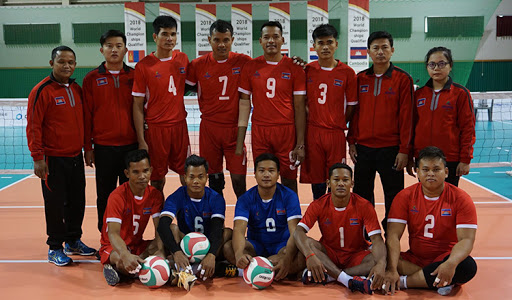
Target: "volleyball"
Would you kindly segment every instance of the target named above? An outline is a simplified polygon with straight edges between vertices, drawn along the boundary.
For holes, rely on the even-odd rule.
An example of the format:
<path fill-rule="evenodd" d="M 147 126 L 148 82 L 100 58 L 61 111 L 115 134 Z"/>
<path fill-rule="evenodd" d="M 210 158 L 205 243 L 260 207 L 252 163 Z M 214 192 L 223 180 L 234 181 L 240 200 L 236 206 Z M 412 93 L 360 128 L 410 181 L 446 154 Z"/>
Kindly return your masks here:
<path fill-rule="evenodd" d="M 201 261 L 205 257 L 208 252 L 210 248 L 210 243 L 208 239 L 204 234 L 197 232 L 191 232 L 184 236 L 180 243 L 180 246 L 183 252 L 187 257 L 191 263 L 196 263 Z"/>
<path fill-rule="evenodd" d="M 253 258 L 248 266 L 244 269 L 243 276 L 245 282 L 251 286 L 256 289 L 263 289 L 271 285 L 274 277 L 274 273 L 272 270 L 273 266 L 271 262 L 265 257 L 258 256 Z"/>
<path fill-rule="evenodd" d="M 168 263 L 162 258 L 157 256 L 149 256 L 143 264 L 141 269 L 139 273 L 139 278 L 142 283 L 147 286 L 151 288 L 157 288 L 165 284 L 168 280 L 170 276 L 170 271 Z"/>

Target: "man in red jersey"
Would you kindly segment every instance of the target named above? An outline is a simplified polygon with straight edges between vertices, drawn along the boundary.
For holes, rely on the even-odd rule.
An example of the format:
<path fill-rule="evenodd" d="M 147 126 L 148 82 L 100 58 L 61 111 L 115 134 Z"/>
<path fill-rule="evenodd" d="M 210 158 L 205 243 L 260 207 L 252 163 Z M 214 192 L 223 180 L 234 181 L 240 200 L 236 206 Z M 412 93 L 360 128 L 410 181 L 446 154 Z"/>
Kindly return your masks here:
<path fill-rule="evenodd" d="M 47 233 L 48 237 L 47 242 L 49 246 L 48 261 L 58 266 L 63 266 L 71 263 L 72 259 L 67 256 L 71 254 L 92 255 L 97 251 L 87 246 L 80 240 L 82 233 L 82 225 L 85 209 L 85 178 L 82 151 L 84 144 L 84 129 L 82 99 L 82 91 L 79 85 L 71 78 L 76 66 L 76 57 L 74 51 L 66 46 L 60 46 L 53 49 L 49 63 L 52 69 L 51 74 L 44 79 L 33 88 L 28 97 L 27 120 L 26 132 L 29 150 L 34 161 L 34 172 L 41 180 L 42 191 L 44 200 Z"/>
<path fill-rule="evenodd" d="M 249 62 L 244 67 L 239 87 L 240 97 L 237 145 L 236 153 L 241 156 L 251 108 L 251 94 L 253 104 L 252 127 L 251 131 L 253 159 L 264 153 L 271 153 L 278 157 L 281 165 L 281 180 L 284 185 L 297 192 L 297 175 L 296 166 L 304 160 L 305 154 L 304 140 L 306 119 L 305 97 L 306 91 L 304 70 L 294 63 L 292 59 L 281 54 L 281 48 L 284 42 L 282 35 L 282 27 L 279 22 L 271 21 L 263 24 L 261 28 L 261 36 L 259 40 L 265 54 Z"/>
<path fill-rule="evenodd" d="M 248 55 L 230 52 L 233 39 L 233 28 L 231 24 L 222 20 L 217 20 L 211 25 L 210 30 L 209 42 L 212 48 L 212 52 L 195 59 L 190 63 L 187 78 L 187 84 L 197 87 L 199 105 L 201 112 L 201 121 L 199 139 L 200 156 L 204 157 L 208 162 L 210 171 L 209 178 L 209 187 L 222 195 L 225 183 L 223 171 L 223 156 L 226 160 L 226 167 L 230 172 L 234 192 L 238 199 L 246 190 L 246 154 L 245 147 L 242 155 L 235 155 L 237 132 L 239 99 L 238 84 L 244 64 L 252 59 Z"/>
<path fill-rule="evenodd" d="M 318 55 L 318 60 L 306 65 L 308 118 L 307 123 L 306 150 L 308 159 L 302 165 L 300 183 L 312 183 L 313 198 L 318 199 L 325 193 L 329 167 L 338 162 L 345 162 L 346 150 L 345 132 L 347 123 L 350 119 L 354 108 L 357 103 L 357 79 L 354 70 L 343 63 L 335 59 L 334 55 L 338 47 L 338 32 L 332 25 L 322 24 L 313 31 L 313 46 Z"/>
<path fill-rule="evenodd" d="M 384 229 L 386 229 L 387 218 L 394 196 L 404 188 L 404 169 L 408 162 L 408 155 L 412 140 L 412 120 L 413 82 L 411 76 L 406 72 L 392 64 L 390 60 L 394 52 L 392 36 L 383 30 L 371 33 L 368 39 L 368 52 L 373 62 L 372 66 L 358 74 L 358 104 L 351 122 L 348 138 L 349 145 L 349 153 L 355 165 L 354 174 L 354 192 L 375 204 L 374 194 L 375 176 L 378 171 L 383 186 L 385 202 L 385 217 L 382 223 Z"/>
<path fill-rule="evenodd" d="M 176 43 L 176 33 L 177 23 L 171 16 L 158 16 L 153 23 L 154 32 L 152 37 L 156 43 L 157 50 L 144 58 L 136 66 L 134 84 L 132 94 L 134 96 L 133 117 L 135 128 L 140 149 L 147 149 L 152 160 L 154 169 L 150 184 L 162 192 L 165 184 L 165 177 L 169 168 L 180 175 L 180 181 L 184 186 L 184 173 L 183 166 L 186 158 L 190 152 L 189 140 L 186 119 L 186 113 L 183 99 L 188 61 L 188 57 L 185 53 L 173 50 Z"/>
<path fill-rule="evenodd" d="M 352 174 L 352 169 L 344 163 L 336 163 L 329 168 L 329 177 L 327 183 L 332 192 L 325 195 L 310 204 L 304 216 L 298 225 L 294 235 L 297 246 L 306 258 L 306 266 L 302 278 L 303 283 L 332 281 L 336 280 L 352 290 L 372 294 L 372 290 L 381 288 L 385 270 L 386 260 L 386 249 L 381 234 L 381 230 L 375 210 L 368 201 L 349 191 L 353 187 Z M 307 237 L 306 233 L 313 227 L 317 221 L 322 235 L 320 242 Z M 364 227 L 368 231 L 372 244 L 372 250 L 368 251 L 368 245 L 363 235 Z M 361 279 L 363 275 L 373 279 Z"/>
<path fill-rule="evenodd" d="M 101 235 L 101 246 L 100 250 L 101 262 L 104 266 L 102 270 L 108 285 L 116 285 L 120 279 L 118 271 L 126 275 L 136 273 L 146 257 L 154 254 L 164 258 L 163 245 L 158 235 L 153 241 L 143 241 L 143 234 L 150 218 L 152 217 L 156 233 L 163 202 L 162 193 L 148 185 L 152 170 L 147 150 L 133 150 L 127 154 L 125 159 L 126 163 L 125 175 L 129 180 L 115 189 L 109 197 L 104 218 L 104 224 Z"/>
<path fill-rule="evenodd" d="M 121 185 L 128 180 L 124 173 L 124 157 L 129 151 L 137 149 L 137 139 L 133 124 L 132 112 L 133 104 L 133 99 L 131 95 L 134 75 L 134 70 L 122 62 L 127 51 L 125 34 L 117 30 L 108 30 L 100 38 L 100 51 L 106 60 L 101 65 L 87 74 L 83 81 L 83 85 L 85 136 L 85 157 L 86 165 L 96 167 L 97 210 L 98 214 L 98 228 L 100 232 L 103 224 L 103 216 L 109 195 L 116 188 L 118 180 Z"/>
<path fill-rule="evenodd" d="M 437 147 L 430 146 L 420 150 L 416 172 L 420 181 L 400 192 L 395 198 L 389 214 L 387 236 L 386 240 L 388 255 L 384 289 L 392 294 L 398 289 L 405 288 L 422 288 L 437 289 L 439 294 L 446 295 L 450 293 L 454 285 L 464 284 L 474 277 L 478 267 L 470 254 L 474 244 L 477 226 L 476 208 L 470 196 L 464 191 L 445 181 L 448 174 L 448 170 L 443 152 Z M 400 252 L 400 240 L 407 224 L 410 249 L 406 252 Z"/>

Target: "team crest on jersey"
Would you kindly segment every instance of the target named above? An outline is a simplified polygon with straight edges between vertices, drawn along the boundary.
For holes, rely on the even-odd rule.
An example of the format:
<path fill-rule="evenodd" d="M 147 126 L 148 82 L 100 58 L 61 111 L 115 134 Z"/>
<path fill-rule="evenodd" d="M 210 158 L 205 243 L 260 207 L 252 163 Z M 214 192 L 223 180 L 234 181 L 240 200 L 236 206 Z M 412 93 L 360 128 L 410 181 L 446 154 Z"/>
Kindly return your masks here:
<path fill-rule="evenodd" d="M 62 105 L 66 104 L 65 100 L 63 96 L 59 96 L 59 97 L 54 98 L 56 105 Z"/>
<path fill-rule="evenodd" d="M 328 218 L 326 218 L 326 220 L 324 222 L 325 225 L 329 225 L 332 224 L 331 220 Z"/>
<path fill-rule="evenodd" d="M 369 85 L 361 85 L 360 88 L 360 93 L 365 93 L 369 91 Z"/>
<path fill-rule="evenodd" d="M 350 218 L 350 225 L 360 225 L 359 220 L 356 218 Z"/>
<path fill-rule="evenodd" d="M 411 210 L 412 213 L 417 213 L 420 211 L 416 208 L 415 204 Z"/>
<path fill-rule="evenodd" d="M 422 99 L 418 99 L 417 103 L 417 107 L 420 107 L 425 105 L 426 103 L 426 98 L 420 98 Z"/>
<path fill-rule="evenodd" d="M 441 216 L 452 216 L 452 212 L 451 209 L 441 209 Z"/>
<path fill-rule="evenodd" d="M 234 67 L 236 68 L 232 68 L 232 73 L 233 75 L 237 75 L 240 74 L 240 67 Z"/>
<path fill-rule="evenodd" d="M 144 209 L 143 207 L 143 213 L 144 215 L 149 214 L 151 214 L 151 209 L 153 208 L 149 207 L 145 207 Z"/>
<path fill-rule="evenodd" d="M 107 85 L 108 83 L 107 78 L 105 77 L 100 78 L 96 79 L 97 82 L 97 86 Z"/>
<path fill-rule="evenodd" d="M 203 212 L 203 218 L 210 218 L 212 214 L 212 212 Z"/>
<path fill-rule="evenodd" d="M 156 70 L 155 78 L 161 78 L 161 74 L 157 71 Z"/>
<path fill-rule="evenodd" d="M 283 208 L 279 209 L 281 208 L 277 208 L 276 211 L 277 215 L 285 215 L 286 213 L 286 209 Z"/>
<path fill-rule="evenodd" d="M 291 77 L 291 73 L 282 72 L 282 76 L 280 77 L 283 79 L 287 79 L 288 81 Z"/>
<path fill-rule="evenodd" d="M 335 79 L 334 80 L 334 86 L 338 86 L 341 87 L 343 84 L 343 80 Z"/>
<path fill-rule="evenodd" d="M 389 87 L 388 91 L 385 92 L 385 94 L 394 95 L 397 93 L 394 91 L 393 91 L 392 87 Z"/>
<path fill-rule="evenodd" d="M 185 74 L 186 73 L 185 68 L 186 67 L 180 67 L 179 70 L 180 75 L 181 74 Z"/>
<path fill-rule="evenodd" d="M 212 77 L 209 73 L 210 72 L 205 72 L 207 73 L 203 76 L 207 79 L 208 79 Z"/>

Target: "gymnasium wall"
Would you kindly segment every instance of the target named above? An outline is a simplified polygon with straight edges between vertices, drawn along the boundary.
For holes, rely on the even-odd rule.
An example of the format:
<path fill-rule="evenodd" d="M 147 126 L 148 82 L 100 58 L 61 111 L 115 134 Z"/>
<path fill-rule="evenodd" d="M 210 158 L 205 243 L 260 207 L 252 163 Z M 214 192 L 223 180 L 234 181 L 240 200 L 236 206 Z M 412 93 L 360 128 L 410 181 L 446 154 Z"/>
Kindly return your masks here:
<path fill-rule="evenodd" d="M 411 18 L 409 37 L 395 39 L 395 53 L 392 59 L 394 63 L 408 71 L 421 86 L 428 78 L 423 62 L 424 56 L 431 47 L 442 45 L 451 48 L 456 61 L 453 71 L 454 80 L 474 91 L 512 90 L 512 76 L 509 71 L 512 66 L 512 39 L 506 39 L 497 42 L 495 35 L 496 14 L 512 15 L 512 1 L 486 0 L 454 0 L 450 1 L 436 0 L 370 0 L 370 15 L 372 19 L 387 18 Z M 5 45 L 4 31 L 0 29 L 0 98 L 26 98 L 32 87 L 51 71 L 48 66 L 51 49 L 60 44 L 68 45 L 76 51 L 78 64 L 75 75 L 79 83 L 88 71 L 98 65 L 103 60 L 99 50 L 99 43 L 74 43 L 72 24 L 83 23 L 119 23 L 124 21 L 123 5 L 85 5 L 33 7 L 0 7 L 0 24 L 31 24 L 49 23 L 60 24 L 61 42 L 57 44 L 39 45 Z M 475 37 L 448 37 L 427 38 L 424 29 L 425 16 L 448 17 L 483 16 L 483 34 Z M 291 54 L 304 57 L 307 55 L 306 36 L 306 2 L 292 1 L 291 6 L 292 29 L 291 34 Z M 347 44 L 344 38 L 347 27 L 347 12 L 348 0 L 329 0 L 330 23 L 340 30 L 341 34 L 337 58 L 346 62 Z M 187 3 L 181 5 L 182 31 L 188 33 L 182 35 L 183 50 L 192 60 L 195 52 L 194 4 Z M 255 56 L 262 55 L 262 50 L 257 40 L 260 25 L 268 18 L 268 3 L 257 2 L 253 4 L 253 35 L 256 39 L 253 44 Z M 218 3 L 217 8 L 217 18 L 230 20 L 230 3 Z M 158 3 L 146 3 L 146 19 L 149 24 L 158 14 Z M 152 39 L 148 37 L 148 51 L 154 51 L 155 47 Z"/>

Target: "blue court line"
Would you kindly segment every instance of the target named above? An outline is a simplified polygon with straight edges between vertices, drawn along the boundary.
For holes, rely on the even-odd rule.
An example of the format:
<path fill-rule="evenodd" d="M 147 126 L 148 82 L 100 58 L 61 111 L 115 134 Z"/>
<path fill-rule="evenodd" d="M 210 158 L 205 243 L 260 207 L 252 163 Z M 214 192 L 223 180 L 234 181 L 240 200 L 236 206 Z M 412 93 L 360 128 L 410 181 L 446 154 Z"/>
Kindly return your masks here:
<path fill-rule="evenodd" d="M 26 179 L 32 175 L 30 174 L 4 174 L 0 176 L 0 191 L 1 191 L 10 187 Z"/>
<path fill-rule="evenodd" d="M 464 179 L 512 203 L 512 177 L 503 173 L 512 169 L 509 167 L 494 167 L 492 168 L 473 168 L 471 173 L 462 177 Z"/>

